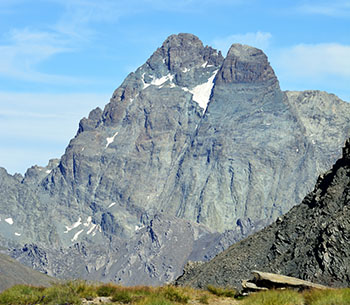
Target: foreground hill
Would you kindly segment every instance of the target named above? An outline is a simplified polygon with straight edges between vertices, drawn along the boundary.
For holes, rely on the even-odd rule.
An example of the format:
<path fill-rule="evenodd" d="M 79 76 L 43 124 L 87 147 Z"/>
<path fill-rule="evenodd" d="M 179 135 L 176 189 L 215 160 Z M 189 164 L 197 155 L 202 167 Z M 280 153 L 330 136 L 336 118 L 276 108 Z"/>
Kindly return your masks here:
<path fill-rule="evenodd" d="M 313 191 L 307 195 L 301 204 L 293 208 L 285 215 L 278 218 L 276 222 L 261 231 L 234 245 L 216 257 L 211 261 L 196 268 L 189 269 L 184 275 L 177 280 L 177 284 L 199 287 L 205 287 L 209 284 L 220 285 L 232 285 L 239 286 L 241 279 L 249 278 L 251 270 L 260 270 L 288 275 L 336 287 L 347 287 L 350 283 L 350 152 L 350 140 L 348 140 L 343 150 L 343 156 L 334 165 L 331 170 L 320 176 Z"/>
<path fill-rule="evenodd" d="M 10 249 L 11 255 L 29 266 L 58 277 L 77 277 L 118 282 L 129 285 L 146 283 L 155 285 L 171 281 L 177 277 L 188 260 L 206 260 L 252 232 L 270 223 L 300 201 L 311 190 L 319 173 L 325 170 L 339 157 L 342 143 L 348 137 L 350 128 L 350 105 L 331 94 L 317 91 L 295 92 L 281 92 L 277 78 L 264 53 L 259 49 L 234 43 L 225 58 L 216 50 L 203 44 L 196 36 L 189 33 L 169 36 L 146 62 L 133 73 L 129 74 L 103 110 L 97 108 L 80 121 L 78 131 L 59 160 L 52 160 L 47 167 L 33 166 L 24 175 L 8 175 L 4 169 L 0 170 L 0 241 Z"/>
<path fill-rule="evenodd" d="M 40 286 L 48 286 L 56 280 L 53 278 L 24 266 L 15 260 L 8 256 L 0 253 L 0 292 L 17 284 L 24 284 Z"/>

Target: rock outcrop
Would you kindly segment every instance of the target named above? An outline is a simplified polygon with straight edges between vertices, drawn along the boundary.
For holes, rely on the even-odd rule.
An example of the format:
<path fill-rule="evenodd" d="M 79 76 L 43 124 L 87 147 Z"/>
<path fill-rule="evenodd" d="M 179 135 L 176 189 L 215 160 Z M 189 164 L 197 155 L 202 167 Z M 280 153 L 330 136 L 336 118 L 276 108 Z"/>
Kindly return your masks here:
<path fill-rule="evenodd" d="M 350 280 L 350 246 L 349 242 L 350 236 L 350 211 L 349 207 L 350 193 L 350 140 L 348 140 L 343 150 L 343 155 L 328 172 L 320 175 L 313 191 L 307 195 L 300 205 L 293 207 L 290 212 L 279 218 L 272 224 L 261 231 L 234 245 L 207 263 L 192 268 L 177 280 L 177 284 L 205 287 L 209 284 L 222 285 L 232 285 L 239 286 L 241 279 L 248 278 L 251 270 L 256 269 L 287 275 L 334 287 L 348 287 Z"/>
<path fill-rule="evenodd" d="M 282 92 L 275 74 L 264 53 L 256 48 L 238 44 L 233 45 L 225 58 L 213 48 L 204 45 L 196 36 L 189 34 L 171 35 L 140 68 L 127 76 L 103 110 L 98 108 L 80 121 L 77 134 L 70 142 L 61 160 L 54 160 L 46 167 L 31 167 L 23 177 L 8 175 L 4 169 L 0 171 L 1 184 L 0 241 L 10 249 L 9 253 L 24 263 L 53 275 L 92 278 L 117 281 L 128 284 L 156 284 L 172 280 L 179 275 L 187 260 L 209 259 L 233 243 L 270 223 L 300 201 L 311 190 L 319 173 L 323 171 L 339 157 L 341 144 L 348 136 L 350 125 L 350 106 L 335 96 L 319 91 L 297 92 Z"/>

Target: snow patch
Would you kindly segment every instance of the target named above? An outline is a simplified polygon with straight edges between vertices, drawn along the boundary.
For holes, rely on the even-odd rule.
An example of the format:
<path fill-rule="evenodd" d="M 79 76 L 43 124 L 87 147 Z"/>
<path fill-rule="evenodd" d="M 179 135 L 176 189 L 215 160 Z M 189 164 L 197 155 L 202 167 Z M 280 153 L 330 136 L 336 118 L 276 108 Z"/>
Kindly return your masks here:
<path fill-rule="evenodd" d="M 98 225 L 96 225 L 96 229 L 93 231 L 92 236 L 95 236 L 98 230 L 101 234 L 102 232 L 102 230 L 100 226 Z"/>
<path fill-rule="evenodd" d="M 151 84 L 156 86 L 160 86 L 169 80 L 172 81 L 174 77 L 173 75 L 169 74 L 167 74 L 167 75 L 160 78 L 154 79 L 152 80 Z"/>
<path fill-rule="evenodd" d="M 78 231 L 71 240 L 72 242 L 77 240 L 79 236 L 84 230 L 82 229 L 83 230 Z"/>
<path fill-rule="evenodd" d="M 157 86 L 161 86 L 167 82 L 168 81 L 172 82 L 174 78 L 174 75 L 170 74 L 170 73 L 166 75 L 161 77 L 162 78 L 154 78 L 154 76 L 151 76 L 152 80 L 151 83 L 146 84 L 144 80 L 144 77 L 145 73 L 142 74 L 143 89 L 145 89 L 151 85 Z"/>
<path fill-rule="evenodd" d="M 97 225 L 96 224 L 92 224 L 91 228 L 87 231 L 87 235 L 88 235 L 95 229 Z"/>
<path fill-rule="evenodd" d="M 205 63 L 200 66 L 204 68 L 207 67 L 208 62 L 205 62 Z"/>
<path fill-rule="evenodd" d="M 190 71 L 190 69 L 186 68 L 185 68 L 181 70 L 183 71 L 181 72 L 185 73 Z"/>
<path fill-rule="evenodd" d="M 135 230 L 136 232 L 140 230 L 146 226 L 143 225 L 141 226 L 135 225 Z"/>
<path fill-rule="evenodd" d="M 83 225 L 86 227 L 87 227 L 91 224 L 92 220 L 92 218 L 93 217 L 89 216 L 86 221 Z"/>
<path fill-rule="evenodd" d="M 113 202 L 107 207 L 109 208 L 113 207 L 116 203 L 117 202 Z"/>
<path fill-rule="evenodd" d="M 216 70 L 208 80 L 207 82 L 199 85 L 190 90 L 189 89 L 184 87 L 182 88 L 184 91 L 188 91 L 193 94 L 193 98 L 192 96 L 193 101 L 197 102 L 199 105 L 203 110 L 203 112 L 206 110 L 210 97 L 211 92 L 214 85 L 214 79 L 218 70 Z"/>
<path fill-rule="evenodd" d="M 111 137 L 106 138 L 107 143 L 105 147 L 106 148 L 112 143 L 113 143 L 115 138 L 118 134 L 118 132 L 117 132 Z"/>
<path fill-rule="evenodd" d="M 81 217 L 79 217 L 78 221 L 74 223 L 70 226 L 64 226 L 66 227 L 66 231 L 63 232 L 66 233 L 67 233 L 75 228 L 79 227 L 82 223 L 81 221 Z"/>
<path fill-rule="evenodd" d="M 15 236 L 21 236 L 21 234 L 16 232 L 15 233 L 14 232 Z"/>
<path fill-rule="evenodd" d="M 14 223 L 12 218 L 6 218 L 5 221 L 6 222 L 11 225 Z"/>
<path fill-rule="evenodd" d="M 46 170 L 46 173 L 49 174 L 51 173 L 51 170 Z"/>

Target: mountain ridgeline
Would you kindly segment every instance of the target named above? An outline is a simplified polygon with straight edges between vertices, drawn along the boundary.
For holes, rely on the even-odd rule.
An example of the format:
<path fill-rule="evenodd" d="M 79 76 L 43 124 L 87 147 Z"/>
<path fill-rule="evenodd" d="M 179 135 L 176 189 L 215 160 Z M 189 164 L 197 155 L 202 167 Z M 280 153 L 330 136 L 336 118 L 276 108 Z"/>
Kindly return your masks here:
<path fill-rule="evenodd" d="M 51 160 L 47 167 L 34 166 L 27 171 L 24 177 L 17 174 L 11 177 L 4 169 L 0 169 L 0 243 L 9 249 L 8 253 L 28 266 L 58 277 L 79 277 L 112 281 L 128 285 L 143 284 L 155 285 L 171 281 L 181 274 L 183 267 L 188 260 L 207 260 L 249 234 L 269 224 L 296 204 L 312 189 L 319 174 L 327 169 L 340 155 L 342 145 L 349 135 L 350 123 L 350 106 L 332 94 L 318 91 L 283 92 L 265 54 L 259 49 L 234 43 L 225 58 L 213 48 L 206 46 L 195 36 L 190 34 L 179 34 L 168 37 L 146 62 L 133 73 L 129 74 L 103 110 L 97 108 L 80 121 L 78 131 L 59 160 Z"/>

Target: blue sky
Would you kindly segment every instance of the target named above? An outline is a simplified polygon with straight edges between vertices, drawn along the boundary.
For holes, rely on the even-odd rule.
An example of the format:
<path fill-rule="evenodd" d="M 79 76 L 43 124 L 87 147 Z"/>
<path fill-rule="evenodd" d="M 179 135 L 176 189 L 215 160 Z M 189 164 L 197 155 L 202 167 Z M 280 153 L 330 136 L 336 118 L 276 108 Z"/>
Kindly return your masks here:
<path fill-rule="evenodd" d="M 232 43 L 238 42 L 252 45 L 264 49 L 279 79 L 282 90 L 295 90 L 318 89 L 334 93 L 346 101 L 350 101 L 350 1 L 304 1 L 212 0 L 179 0 L 175 1 L 143 0 L 0 0 L 0 166 L 4 167 L 11 173 L 24 173 L 27 168 L 35 164 L 45 166 L 50 158 L 60 157 L 71 138 L 75 135 L 79 120 L 97 106 L 104 107 L 115 89 L 119 86 L 127 74 L 143 64 L 168 36 L 174 33 L 186 32 L 196 34 L 205 43 L 225 52 Z"/>

